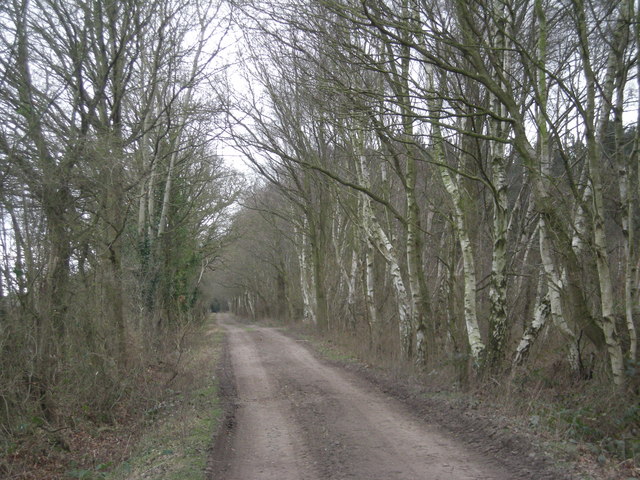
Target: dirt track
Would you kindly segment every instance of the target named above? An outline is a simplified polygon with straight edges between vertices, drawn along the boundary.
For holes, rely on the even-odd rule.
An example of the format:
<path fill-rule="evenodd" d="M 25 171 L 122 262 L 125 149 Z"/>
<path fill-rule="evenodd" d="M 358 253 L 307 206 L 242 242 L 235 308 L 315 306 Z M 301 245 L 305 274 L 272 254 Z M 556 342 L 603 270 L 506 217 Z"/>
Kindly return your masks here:
<path fill-rule="evenodd" d="M 480 479 L 509 480 L 522 477 L 499 466 L 495 460 L 474 452 L 412 414 L 403 404 L 381 393 L 375 386 L 353 374 L 318 361 L 300 341 L 293 340 L 270 328 L 237 325 L 229 322 L 225 326 L 228 333 L 230 361 L 237 390 L 236 407 L 233 418 L 228 421 L 227 447 L 214 452 L 211 478 L 231 480 L 305 479 L 368 479 L 447 480 Z"/>

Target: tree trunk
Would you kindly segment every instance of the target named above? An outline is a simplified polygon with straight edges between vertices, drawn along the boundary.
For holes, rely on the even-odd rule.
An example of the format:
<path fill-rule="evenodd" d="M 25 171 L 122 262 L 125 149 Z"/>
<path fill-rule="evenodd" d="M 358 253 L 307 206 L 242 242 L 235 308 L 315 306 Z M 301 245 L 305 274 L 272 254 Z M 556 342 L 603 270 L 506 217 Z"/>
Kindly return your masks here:
<path fill-rule="evenodd" d="M 491 95 L 492 111 L 499 118 L 491 117 L 489 121 L 489 131 L 492 138 L 490 142 L 490 160 L 492 175 L 493 220 L 493 241 L 489 296 L 490 300 L 489 331 L 489 337 L 487 355 L 488 366 L 493 369 L 497 369 L 503 360 L 508 331 L 506 291 L 507 287 L 506 274 L 508 217 L 507 188 L 506 174 L 505 143 L 507 139 L 507 125 L 498 119 L 507 117 L 507 110 L 495 95 Z M 507 40 L 507 36 L 504 30 L 506 23 L 506 4 L 497 0 L 493 5 L 495 43 L 496 47 L 492 54 L 497 72 L 496 78 L 501 79 L 509 74 Z M 505 88 L 500 79 L 500 88 Z"/>
<path fill-rule="evenodd" d="M 365 240 L 365 301 L 367 309 L 368 321 L 371 337 L 371 339 L 375 345 L 379 340 L 379 322 L 377 312 L 375 290 L 375 266 L 374 262 L 375 256 L 375 248 L 368 235 Z"/>
<path fill-rule="evenodd" d="M 544 289 L 544 277 L 538 278 L 538 285 L 534 310 L 534 317 L 532 322 L 523 334 L 521 339 L 516 349 L 516 353 L 513 360 L 513 366 L 518 366 L 522 365 L 528 356 L 532 345 L 540 332 L 545 325 L 550 315 L 550 304 L 548 296 L 543 293 Z"/>
<path fill-rule="evenodd" d="M 304 230 L 301 228 L 297 235 L 299 239 L 296 243 L 296 247 L 298 255 L 298 259 L 300 274 L 300 280 L 303 305 L 303 322 L 310 322 L 315 325 L 317 324 L 315 295 L 313 294 L 314 290 L 309 286 L 309 277 L 307 255 L 307 236 Z"/>
<path fill-rule="evenodd" d="M 600 167 L 603 155 L 601 146 L 606 134 L 608 119 L 611 109 L 615 75 L 620 69 L 616 58 L 615 49 L 623 36 L 628 29 L 628 24 L 624 17 L 628 14 L 628 0 L 623 0 L 619 6 L 620 11 L 609 52 L 606 72 L 602 89 L 602 105 L 600 105 L 600 115 L 596 125 L 596 78 L 591 65 L 588 43 L 587 24 L 584 6 L 580 0 L 575 3 L 582 58 L 585 76 L 587 97 L 585 115 L 585 122 L 587 145 L 587 157 L 591 188 L 593 193 L 592 204 L 593 246 L 595 253 L 599 283 L 601 314 L 600 325 L 605 337 L 614 383 L 619 386 L 624 383 L 624 366 L 622 350 L 616 329 L 614 299 L 607 247 L 607 237 L 605 227 L 604 198 L 602 177 Z"/>
<path fill-rule="evenodd" d="M 386 260 L 396 298 L 399 317 L 398 324 L 401 348 L 401 352 L 404 358 L 409 359 L 413 357 L 412 344 L 413 327 L 411 323 L 410 302 L 402 276 L 396 251 L 393 245 L 379 223 L 373 211 L 370 197 L 360 192 L 362 215 L 361 223 L 368 239 L 376 248 Z M 369 187 L 369 174 L 365 156 L 360 154 L 359 171 L 361 183 L 365 186 Z"/>
<path fill-rule="evenodd" d="M 310 221 L 310 241 L 313 283 L 315 291 L 316 315 L 317 326 L 321 332 L 326 332 L 329 326 L 328 321 L 327 300 L 325 286 L 325 272 L 324 245 L 324 233 L 314 221 Z"/>

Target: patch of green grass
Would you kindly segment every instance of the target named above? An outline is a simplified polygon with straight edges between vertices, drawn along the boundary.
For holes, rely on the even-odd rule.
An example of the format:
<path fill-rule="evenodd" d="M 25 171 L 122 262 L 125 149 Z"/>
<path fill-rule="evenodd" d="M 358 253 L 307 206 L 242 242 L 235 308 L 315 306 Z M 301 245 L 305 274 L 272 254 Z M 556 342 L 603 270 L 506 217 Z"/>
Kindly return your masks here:
<path fill-rule="evenodd" d="M 316 344 L 316 348 L 320 353 L 324 357 L 330 360 L 341 362 L 351 362 L 358 361 L 357 356 L 349 352 L 344 349 L 340 349 L 333 345 L 328 343 L 324 342 L 320 344 Z"/>

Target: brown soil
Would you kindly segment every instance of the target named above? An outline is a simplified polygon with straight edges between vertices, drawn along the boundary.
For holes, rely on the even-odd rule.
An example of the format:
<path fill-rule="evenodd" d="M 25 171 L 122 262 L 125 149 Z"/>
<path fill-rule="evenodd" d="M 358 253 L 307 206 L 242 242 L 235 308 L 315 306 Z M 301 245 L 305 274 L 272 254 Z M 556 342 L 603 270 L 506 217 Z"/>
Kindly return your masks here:
<path fill-rule="evenodd" d="M 411 479 L 447 480 L 480 479 L 506 480 L 521 479 L 561 479 L 569 476 L 552 468 L 549 462 L 536 453 L 532 457 L 527 444 L 519 444 L 521 439 L 498 432 L 489 425 L 471 420 L 454 409 L 444 410 L 441 405 L 432 404 L 384 381 L 319 360 L 301 341 L 292 339 L 271 328 L 242 326 L 227 320 L 224 325 L 228 334 L 228 363 L 221 373 L 222 391 L 229 402 L 229 408 L 209 464 L 209 478 L 230 480 L 267 479 Z"/>

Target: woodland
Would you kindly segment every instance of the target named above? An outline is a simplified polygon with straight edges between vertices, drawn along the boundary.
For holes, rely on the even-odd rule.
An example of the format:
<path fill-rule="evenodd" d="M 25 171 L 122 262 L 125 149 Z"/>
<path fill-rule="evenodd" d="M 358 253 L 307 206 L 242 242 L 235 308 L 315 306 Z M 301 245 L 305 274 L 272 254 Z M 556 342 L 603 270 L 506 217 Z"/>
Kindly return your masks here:
<path fill-rule="evenodd" d="M 583 437 L 595 442 L 612 441 L 611 453 L 636 461 L 640 447 L 638 328 L 640 324 L 640 106 L 640 7 L 630 0 L 9 0 L 0 4 L 0 448 L 5 452 L 38 430 L 56 431 L 82 419 L 100 424 L 114 422 L 149 393 L 155 369 L 180 361 L 185 333 L 214 310 L 227 309 L 239 316 L 303 325 L 327 337 L 342 339 L 359 353 L 461 389 L 476 385 L 512 387 L 523 394 L 544 388 L 555 398 L 573 399 L 585 415 L 570 418 Z"/>
<path fill-rule="evenodd" d="M 242 195 L 243 209 L 234 216 L 234 225 L 241 233 L 225 260 L 231 310 L 244 315 L 306 321 L 323 331 L 349 332 L 373 349 L 380 349 L 427 369 L 452 361 L 464 367 L 463 376 L 486 372 L 501 373 L 558 363 L 577 379 L 597 379 L 616 391 L 637 384 L 638 266 L 638 77 L 637 62 L 638 12 L 633 2 L 455 1 L 434 2 L 405 0 L 396 2 L 248 2 L 240 5 L 247 49 L 241 59 L 249 94 L 230 98 L 227 112 L 229 137 L 264 180 Z"/>

